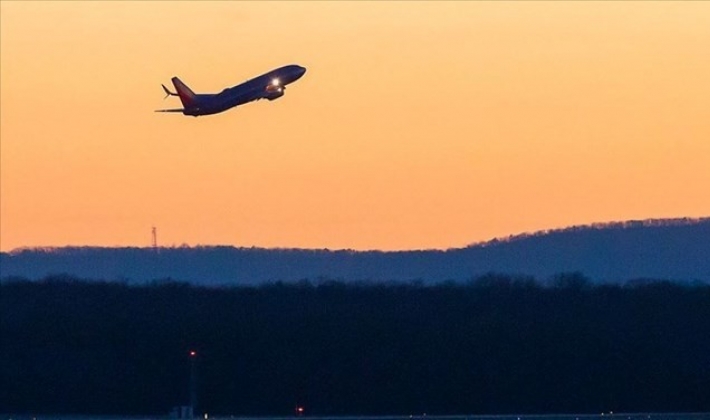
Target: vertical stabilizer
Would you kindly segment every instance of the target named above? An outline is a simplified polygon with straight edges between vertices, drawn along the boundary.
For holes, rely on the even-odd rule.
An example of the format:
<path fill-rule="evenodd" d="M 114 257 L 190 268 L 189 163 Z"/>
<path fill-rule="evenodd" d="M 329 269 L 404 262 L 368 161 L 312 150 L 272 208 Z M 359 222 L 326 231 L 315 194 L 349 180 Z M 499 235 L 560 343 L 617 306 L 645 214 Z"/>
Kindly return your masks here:
<path fill-rule="evenodd" d="M 173 77 L 171 80 L 176 89 L 178 95 L 184 107 L 187 108 L 195 104 L 195 93 L 177 77 Z"/>

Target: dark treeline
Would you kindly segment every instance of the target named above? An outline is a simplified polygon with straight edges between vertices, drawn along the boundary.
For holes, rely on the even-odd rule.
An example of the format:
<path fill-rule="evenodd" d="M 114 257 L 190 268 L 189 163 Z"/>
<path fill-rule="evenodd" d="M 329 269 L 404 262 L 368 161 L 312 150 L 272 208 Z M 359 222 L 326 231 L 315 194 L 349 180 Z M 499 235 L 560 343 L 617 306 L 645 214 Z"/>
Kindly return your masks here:
<path fill-rule="evenodd" d="M 360 284 L 320 281 L 233 288 L 203 288 L 169 281 L 140 286 L 52 277 L 36 282 L 5 278 L 0 288 L 0 413 L 161 414 L 188 401 L 189 349 L 197 350 L 199 411 L 217 414 L 254 415 L 291 415 L 297 403 L 306 407 L 307 415 L 370 414 L 542 413 L 622 411 L 710 411 L 710 286 L 646 281 L 623 285 L 593 285 L 579 274 L 559 275 L 553 284 L 543 287 L 530 279 L 488 275 L 463 284 Z"/>

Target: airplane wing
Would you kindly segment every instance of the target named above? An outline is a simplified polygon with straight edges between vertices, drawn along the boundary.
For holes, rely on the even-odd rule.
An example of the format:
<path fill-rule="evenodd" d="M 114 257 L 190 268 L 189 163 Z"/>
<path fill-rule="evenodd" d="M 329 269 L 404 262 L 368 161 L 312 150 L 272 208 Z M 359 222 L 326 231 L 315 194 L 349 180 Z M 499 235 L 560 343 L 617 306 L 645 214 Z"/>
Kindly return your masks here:
<path fill-rule="evenodd" d="M 240 85 L 223 90 L 218 96 L 232 98 L 232 100 L 237 106 L 262 99 L 266 99 L 275 94 L 269 91 L 270 84 L 266 85 L 262 84 L 254 84 L 252 79 Z M 283 92 L 283 86 L 280 91 Z"/>
<path fill-rule="evenodd" d="M 184 112 L 184 109 L 161 109 L 159 110 L 155 110 L 155 112 Z"/>

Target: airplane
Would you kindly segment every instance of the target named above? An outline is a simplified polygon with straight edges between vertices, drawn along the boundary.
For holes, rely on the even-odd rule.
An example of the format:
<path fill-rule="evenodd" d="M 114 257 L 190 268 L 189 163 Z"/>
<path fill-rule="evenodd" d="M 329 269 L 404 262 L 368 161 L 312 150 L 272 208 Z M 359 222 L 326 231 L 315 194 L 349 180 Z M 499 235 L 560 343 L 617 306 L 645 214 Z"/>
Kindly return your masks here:
<path fill-rule="evenodd" d="M 288 65 L 270 71 L 236 86 L 225 89 L 219 93 L 213 94 L 196 94 L 177 77 L 173 77 L 171 80 L 177 92 L 171 92 L 165 85 L 161 85 L 166 93 L 165 99 L 169 96 L 179 96 L 184 108 L 155 110 L 155 112 L 168 112 L 175 113 L 180 112 L 185 115 L 198 116 L 216 114 L 237 106 L 262 99 L 274 100 L 284 95 L 286 86 L 302 77 L 306 69 L 298 65 Z"/>

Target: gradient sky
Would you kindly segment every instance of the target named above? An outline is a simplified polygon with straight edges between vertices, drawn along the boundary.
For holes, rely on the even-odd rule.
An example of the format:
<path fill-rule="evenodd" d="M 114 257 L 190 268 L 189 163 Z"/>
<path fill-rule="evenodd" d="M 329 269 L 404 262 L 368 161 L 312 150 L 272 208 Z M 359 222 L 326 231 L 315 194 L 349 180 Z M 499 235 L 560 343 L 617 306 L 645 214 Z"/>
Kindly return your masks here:
<path fill-rule="evenodd" d="M 0 249 L 61 245 L 149 246 L 151 226 L 157 226 L 159 244 L 372 249 L 449 248 L 516 233 L 604 221 L 710 215 L 710 2 L 183 2 L 0 2 Z M 216 115 L 196 118 L 152 111 L 181 105 L 175 97 L 164 100 L 161 85 L 177 75 L 197 92 L 215 92 L 279 66 L 293 63 L 308 67 L 308 73 L 275 102 L 259 101 Z"/>

